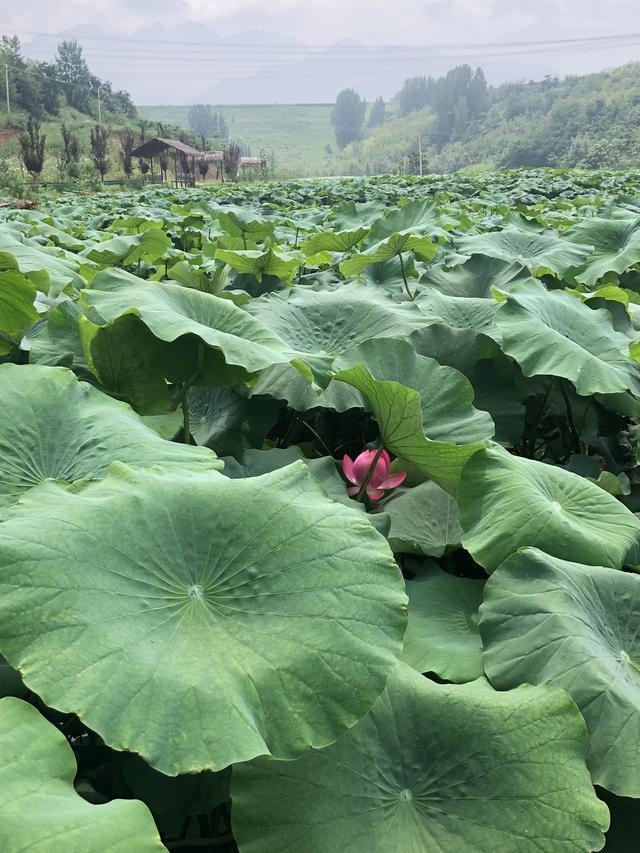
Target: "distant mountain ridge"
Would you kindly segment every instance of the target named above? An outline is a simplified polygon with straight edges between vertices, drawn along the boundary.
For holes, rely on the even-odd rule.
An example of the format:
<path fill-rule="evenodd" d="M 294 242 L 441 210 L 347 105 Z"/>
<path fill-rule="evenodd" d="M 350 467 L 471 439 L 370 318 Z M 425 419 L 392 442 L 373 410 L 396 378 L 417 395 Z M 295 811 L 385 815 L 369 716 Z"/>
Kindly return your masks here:
<path fill-rule="evenodd" d="M 326 48 L 318 49 L 299 40 L 268 31 L 250 29 L 224 36 L 203 24 L 187 21 L 169 27 L 157 22 L 132 33 L 114 33 L 93 24 L 69 28 L 63 36 L 80 40 L 90 67 L 101 77 L 130 92 L 135 103 L 191 104 L 198 101 L 219 104 L 316 103 L 332 102 L 340 88 L 353 87 L 369 101 L 381 94 L 388 101 L 406 78 L 418 75 L 439 76 L 462 61 L 482 66 L 489 82 L 495 85 L 508 81 L 541 79 L 548 75 L 595 71 L 640 58 L 640 51 L 632 46 L 607 50 L 532 52 L 519 55 L 500 55 L 500 49 L 488 54 L 479 44 L 477 54 L 466 59 L 449 50 L 431 48 L 427 53 L 410 44 L 405 47 L 370 47 L 356 40 L 340 40 Z M 52 58 L 57 39 L 51 36 L 36 36 L 24 43 L 25 54 L 41 60 Z M 565 34 L 543 24 L 512 34 L 516 42 L 563 38 Z M 594 36 L 590 30 L 575 28 L 569 37 Z"/>

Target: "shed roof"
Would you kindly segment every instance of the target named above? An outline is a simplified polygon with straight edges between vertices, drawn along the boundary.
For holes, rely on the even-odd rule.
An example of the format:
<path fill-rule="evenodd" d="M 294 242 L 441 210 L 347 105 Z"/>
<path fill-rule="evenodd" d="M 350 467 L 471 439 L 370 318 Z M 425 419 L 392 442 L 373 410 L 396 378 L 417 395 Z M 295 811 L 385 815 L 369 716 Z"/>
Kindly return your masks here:
<path fill-rule="evenodd" d="M 139 157 L 150 157 L 160 153 L 171 147 L 190 156 L 202 158 L 203 152 L 179 140 L 164 138 L 155 136 L 148 139 L 143 143 L 131 152 L 132 156 Z"/>
<path fill-rule="evenodd" d="M 262 165 L 264 162 L 264 158 L 255 156 L 240 156 L 240 165 Z"/>

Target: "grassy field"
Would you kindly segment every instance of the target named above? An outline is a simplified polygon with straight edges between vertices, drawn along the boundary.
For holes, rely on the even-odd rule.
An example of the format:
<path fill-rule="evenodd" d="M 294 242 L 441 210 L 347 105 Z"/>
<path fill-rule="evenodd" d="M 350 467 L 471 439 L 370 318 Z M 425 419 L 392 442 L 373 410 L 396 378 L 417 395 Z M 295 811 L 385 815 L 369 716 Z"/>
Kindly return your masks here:
<path fill-rule="evenodd" d="M 326 173 L 329 164 L 326 149 L 327 144 L 335 148 L 335 137 L 330 119 L 332 104 L 295 105 L 291 104 L 274 105 L 237 105 L 217 107 L 213 109 L 222 111 L 229 125 L 231 138 L 239 140 L 250 147 L 252 153 L 256 155 L 263 150 L 271 157 L 273 152 L 276 173 L 284 178 L 289 175 L 304 176 Z M 189 106 L 153 105 L 138 106 L 139 113 L 152 121 L 173 122 L 185 128 L 189 127 L 187 117 Z"/>

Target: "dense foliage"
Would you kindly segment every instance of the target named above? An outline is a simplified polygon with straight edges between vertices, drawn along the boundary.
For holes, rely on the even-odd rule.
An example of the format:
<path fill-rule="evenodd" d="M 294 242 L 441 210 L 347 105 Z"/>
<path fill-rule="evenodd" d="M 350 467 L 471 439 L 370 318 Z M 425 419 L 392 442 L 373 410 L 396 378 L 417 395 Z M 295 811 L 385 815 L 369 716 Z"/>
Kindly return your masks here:
<path fill-rule="evenodd" d="M 483 177 L 357 179 L 50 197 L 36 210 L 0 209 L 0 777 L 0 848 L 67 851 L 213 849 L 228 853 L 596 852 L 633 850 L 640 798 L 640 467 L 640 174 L 530 171 Z"/>
<path fill-rule="evenodd" d="M 418 136 L 422 141 L 424 170 L 434 172 L 448 172 L 472 166 L 476 168 L 558 167 L 599 168 L 622 168 L 636 166 L 640 157 L 640 65 L 635 64 L 604 72 L 538 81 L 504 83 L 496 87 L 488 86 L 480 68 L 474 72 L 469 66 L 458 66 L 440 78 L 415 77 L 406 81 L 396 98 L 401 115 L 370 131 L 363 141 L 347 148 L 342 158 L 342 169 L 352 173 L 393 171 L 403 159 L 405 171 L 418 172 Z"/>
<path fill-rule="evenodd" d="M 81 46 L 74 40 L 64 40 L 60 42 L 56 55 L 51 63 L 28 59 L 24 56 L 21 43 L 17 36 L 3 35 L 0 39 L 0 67 L 6 68 L 10 103 L 14 112 L 19 109 L 40 120 L 59 115 L 61 105 L 67 104 L 83 114 L 97 116 L 98 88 L 100 92 L 101 108 L 105 116 L 135 118 L 137 113 L 128 93 L 120 90 L 114 90 L 108 81 L 104 81 L 91 73 L 83 56 Z"/>

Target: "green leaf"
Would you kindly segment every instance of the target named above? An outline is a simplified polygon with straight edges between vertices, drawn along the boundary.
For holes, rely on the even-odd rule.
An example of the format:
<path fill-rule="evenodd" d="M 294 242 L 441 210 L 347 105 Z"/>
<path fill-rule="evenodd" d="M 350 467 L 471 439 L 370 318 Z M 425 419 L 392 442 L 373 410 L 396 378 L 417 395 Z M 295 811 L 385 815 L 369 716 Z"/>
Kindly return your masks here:
<path fill-rule="evenodd" d="M 39 319 L 39 315 L 33 305 L 36 294 L 36 286 L 20 273 L 14 270 L 0 272 L 0 356 L 8 354 L 14 346 L 19 345 L 23 335 L 28 328 Z"/>
<path fill-rule="evenodd" d="M 293 349 L 305 353 L 336 356 L 371 338 L 404 338 L 424 324 L 424 318 L 414 305 L 396 303 L 391 299 L 357 283 L 344 284 L 338 291 L 296 290 L 289 295 L 273 294 L 256 299 L 248 306 L 247 311 Z"/>
<path fill-rule="evenodd" d="M 70 285 L 78 289 L 84 287 L 85 281 L 81 274 L 82 264 L 86 259 L 67 253 L 63 255 L 62 251 L 54 248 L 49 249 L 30 242 L 26 243 L 18 240 L 9 233 L 0 234 L 0 253 L 11 255 L 17 264 L 17 268 L 43 292 L 53 297 Z M 86 265 L 94 266 L 87 260 Z M 3 267 L 8 268 L 5 261 Z"/>
<path fill-rule="evenodd" d="M 407 617 L 403 580 L 385 541 L 361 513 L 332 502 L 301 462 L 270 474 L 234 481 L 214 472 L 143 470 L 115 464 L 109 477 L 75 493 L 52 483 L 36 491 L 0 523 L 0 646 L 8 661 L 22 672 L 26 684 L 56 709 L 74 712 L 113 748 L 138 752 L 155 768 L 166 774 L 218 769 L 264 754 L 290 759 L 334 741 L 367 712 L 383 688 L 401 648 Z M 29 580 L 16 585 L 16 575 Z"/>
<path fill-rule="evenodd" d="M 90 804 L 74 790 L 74 780 L 77 770 L 73 752 L 64 735 L 40 715 L 34 707 L 11 696 L 0 700 L 0 845 L 4 853 L 16 853 L 27 850 L 42 853 L 99 853 L 107 850 L 111 853 L 148 853 L 165 850 L 151 816 L 144 803 L 132 800 L 117 800 L 98 806 Z"/>
<path fill-rule="evenodd" d="M 232 781 L 233 829 L 240 849 L 249 853 L 270 853 L 288 850 L 315 853 L 371 853 L 442 851 L 449 853 L 578 853 L 602 848 L 609 810 L 596 796 L 585 764 L 586 740 L 583 721 L 570 698 L 560 689 L 527 687 L 499 694 L 482 681 L 464 685 L 438 685 L 400 664 L 390 677 L 385 691 L 369 715 L 332 746 L 292 762 L 257 760 L 234 768 Z"/>
<path fill-rule="evenodd" d="M 409 597 L 409 618 L 401 660 L 419 672 L 433 672 L 443 679 L 454 682 L 468 682 L 484 676 L 482 660 L 482 645 L 478 624 L 478 609 L 482 601 L 484 581 L 462 578 L 443 572 L 434 562 L 426 561 L 414 579 L 407 581 L 407 593 Z"/>
<path fill-rule="evenodd" d="M 227 203 L 224 207 L 213 208 L 213 215 L 218 221 L 224 232 L 234 237 L 249 238 L 255 242 L 263 240 L 273 233 L 273 224 L 255 210 Z"/>
<path fill-rule="evenodd" d="M 142 465 L 188 466 L 198 469 L 220 469 L 222 465 L 209 450 L 171 443 L 162 439 L 141 420 L 126 404 L 113 400 L 85 383 L 80 383 L 68 369 L 31 365 L 21 366 L 6 364 L 0 366 L 0 397 L 3 401 L 0 411 L 0 508 L 23 498 L 26 491 L 48 479 L 71 482 L 102 477 L 113 460 Z"/>
<path fill-rule="evenodd" d="M 395 381 L 377 380 L 363 363 L 336 373 L 335 379 L 353 386 L 367 398 L 379 428 L 382 442 L 386 448 L 399 457 L 413 464 L 424 474 L 450 493 L 455 495 L 465 463 L 482 447 L 482 442 L 459 445 L 429 439 L 425 434 L 422 399 L 420 393 Z"/>
<path fill-rule="evenodd" d="M 586 262 L 573 272 L 577 281 L 589 287 L 593 287 L 610 272 L 620 274 L 640 262 L 640 219 L 613 219 L 587 218 L 573 226 L 566 236 L 573 242 L 592 245 L 593 249 Z"/>
<path fill-rule="evenodd" d="M 111 323 L 102 326 L 93 323 L 85 317 L 79 316 L 79 328 L 84 354 L 89 368 L 104 390 L 121 400 L 127 401 L 140 415 L 169 410 L 171 399 L 163 371 L 159 367 L 160 356 L 163 352 L 163 344 L 156 339 L 139 318 L 132 314 L 126 314 Z"/>
<path fill-rule="evenodd" d="M 186 261 L 180 261 L 168 269 L 168 278 L 186 287 L 216 295 L 220 295 L 227 285 L 229 280 L 228 268 L 224 265 L 209 261 L 207 265 L 197 266 L 191 264 Z"/>
<path fill-rule="evenodd" d="M 256 250 L 252 249 L 244 250 L 216 249 L 215 258 L 224 262 L 240 273 L 254 275 L 258 282 L 262 281 L 263 276 L 272 276 L 278 278 L 284 282 L 290 282 L 304 262 L 304 257 L 298 253 L 288 252 L 270 248 L 263 250 Z"/>
<path fill-rule="evenodd" d="M 495 321 L 502 335 L 502 350 L 519 363 L 525 376 L 549 375 L 563 377 L 571 381 L 580 395 L 589 396 L 597 393 L 612 394 L 629 391 L 640 397 L 640 370 L 628 360 L 629 339 L 613 329 L 610 313 L 604 309 L 591 309 L 573 295 L 559 291 L 548 291 L 540 284 L 533 287 L 515 288 L 507 294 L 505 301 L 498 312 Z"/>
<path fill-rule="evenodd" d="M 321 252 L 342 252 L 352 251 L 366 236 L 369 232 L 369 227 L 358 227 L 354 229 L 338 231 L 327 231 L 319 232 L 314 234 L 302 244 L 301 249 L 304 254 L 309 257 Z"/>
<path fill-rule="evenodd" d="M 428 261 L 435 257 L 437 250 L 437 245 L 433 243 L 429 237 L 421 236 L 411 233 L 393 233 L 388 237 L 371 246 L 363 252 L 354 254 L 340 265 L 340 270 L 344 277 L 350 277 L 358 275 L 369 265 L 386 261 L 399 255 L 404 252 L 412 252 L 421 259 Z"/>
<path fill-rule="evenodd" d="M 456 251 L 470 256 L 480 255 L 503 260 L 509 263 L 516 262 L 529 270 L 533 275 L 540 276 L 544 274 L 563 275 L 568 269 L 581 265 L 591 252 L 593 247 L 586 245 L 579 245 L 560 238 L 552 233 L 540 234 L 513 226 L 507 226 L 504 230 L 462 237 L 456 243 Z"/>
<path fill-rule="evenodd" d="M 538 684 L 551 683 L 563 688 L 570 694 L 585 718 L 589 734 L 589 766 L 594 782 L 622 796 L 640 797 L 640 768 L 637 761 L 640 737 L 640 576 L 561 560 L 537 550 L 528 548 L 506 560 L 487 583 L 484 602 L 480 610 L 485 670 L 497 689 L 509 689 L 523 682 Z"/>
<path fill-rule="evenodd" d="M 142 233 L 128 236 L 117 236 L 98 243 L 83 251 L 83 255 L 105 267 L 122 265 L 127 266 L 136 263 L 140 260 L 155 262 L 162 258 L 166 251 L 171 245 L 171 240 L 161 228 L 154 227 L 145 229 Z"/>
<path fill-rule="evenodd" d="M 77 302 L 65 301 L 55 307 L 50 309 L 43 324 L 39 324 L 28 332 L 24 345 L 29 351 L 30 364 L 39 364 L 55 366 L 60 365 L 88 371 L 81 341 L 79 327 L 79 320 L 83 313 Z"/>
<path fill-rule="evenodd" d="M 434 482 L 428 481 L 413 488 L 397 490 L 384 502 L 382 509 L 390 516 L 391 524 L 388 541 L 394 553 L 399 553 L 439 557 L 443 555 L 447 547 L 459 545 L 462 534 L 456 501 Z"/>
<path fill-rule="evenodd" d="M 192 335 L 208 346 L 220 350 L 228 364 L 239 366 L 252 373 L 275 363 L 290 362 L 295 355 L 285 343 L 257 320 L 228 300 L 170 283 L 147 282 L 124 271 L 112 269 L 97 274 L 83 295 L 84 303 L 95 308 L 106 321 L 111 322 L 127 313 L 135 314 L 160 341 L 175 342 L 182 336 Z"/>
<path fill-rule="evenodd" d="M 508 291 L 517 283 L 531 280 L 531 275 L 522 265 L 480 255 L 474 255 L 464 263 L 449 269 L 436 266 L 430 267 L 420 281 L 428 287 L 421 293 L 428 294 L 434 287 L 441 293 L 452 297 L 493 299 L 493 289 Z"/>
<path fill-rule="evenodd" d="M 383 216 L 374 222 L 371 231 L 369 242 L 375 243 L 385 239 L 395 233 L 409 233 L 421 235 L 427 232 L 443 236 L 447 236 L 445 231 L 440 226 L 440 217 L 436 206 L 431 201 L 418 199 L 386 210 Z"/>
<path fill-rule="evenodd" d="M 276 401 L 268 399 L 249 399 L 231 388 L 190 388 L 188 402 L 190 421 L 190 430 L 197 444 L 210 446 L 218 455 L 229 454 L 234 456 L 248 448 L 261 446 L 266 436 L 277 420 L 279 407 Z"/>
<path fill-rule="evenodd" d="M 466 444 L 490 438 L 494 432 L 494 425 L 489 415 L 474 408 L 473 403 L 473 389 L 467 378 L 453 368 L 442 366 L 433 359 L 418 355 L 410 344 L 404 341 L 392 339 L 371 339 L 345 353 L 335 361 L 334 368 L 341 374 L 353 367 L 364 366 L 377 381 L 384 380 L 396 382 L 419 393 L 424 430 L 430 440 Z"/>
<path fill-rule="evenodd" d="M 524 546 L 536 547 L 562 559 L 579 560 L 584 563 L 620 568 L 627 559 L 635 560 L 635 553 L 640 543 L 640 521 L 621 503 L 602 489 L 582 477 L 554 466 L 512 455 L 495 445 L 476 453 L 465 467 L 457 497 L 460 510 L 460 523 L 465 532 L 461 543 L 488 572 L 494 571 L 502 561 Z"/>

